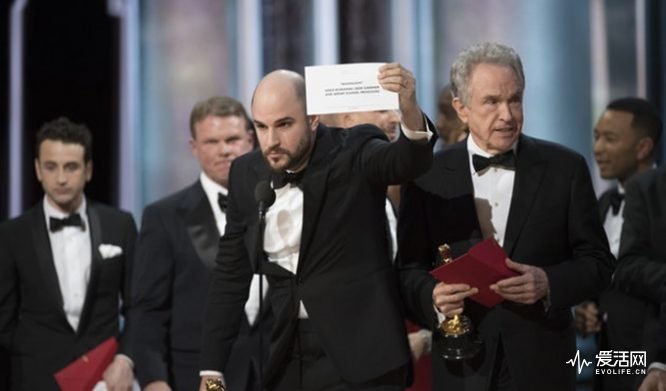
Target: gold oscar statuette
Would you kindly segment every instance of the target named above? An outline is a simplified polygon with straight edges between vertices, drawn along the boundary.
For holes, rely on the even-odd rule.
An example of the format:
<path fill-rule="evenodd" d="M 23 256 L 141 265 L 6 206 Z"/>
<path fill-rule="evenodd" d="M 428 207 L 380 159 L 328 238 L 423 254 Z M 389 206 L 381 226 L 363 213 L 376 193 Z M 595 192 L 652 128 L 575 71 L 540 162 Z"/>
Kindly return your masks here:
<path fill-rule="evenodd" d="M 441 355 L 447 360 L 451 360 L 456 361 L 470 358 L 476 355 L 482 349 L 482 342 L 479 337 L 475 332 L 471 320 L 463 314 L 448 318 L 438 325 L 439 336 L 439 340 L 437 341 Z M 451 251 L 448 244 L 443 244 L 438 247 L 441 263 L 447 263 L 452 262 Z"/>

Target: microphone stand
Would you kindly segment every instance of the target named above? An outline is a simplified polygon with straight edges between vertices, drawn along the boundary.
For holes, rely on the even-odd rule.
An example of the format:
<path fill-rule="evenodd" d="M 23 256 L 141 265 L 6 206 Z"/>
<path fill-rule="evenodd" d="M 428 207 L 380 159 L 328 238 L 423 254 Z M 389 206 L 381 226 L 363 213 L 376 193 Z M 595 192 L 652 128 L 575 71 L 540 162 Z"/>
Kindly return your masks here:
<path fill-rule="evenodd" d="M 267 209 L 263 200 L 259 202 L 259 217 L 258 232 L 256 252 L 256 265 L 255 270 L 257 270 L 259 277 L 259 311 L 256 321 L 260 323 L 258 325 L 259 339 L 259 380 L 259 390 L 263 391 L 263 361 L 264 357 L 263 342 L 263 337 L 264 327 L 262 319 L 263 315 L 263 258 L 264 254 L 263 247 L 265 224 L 265 217 Z"/>

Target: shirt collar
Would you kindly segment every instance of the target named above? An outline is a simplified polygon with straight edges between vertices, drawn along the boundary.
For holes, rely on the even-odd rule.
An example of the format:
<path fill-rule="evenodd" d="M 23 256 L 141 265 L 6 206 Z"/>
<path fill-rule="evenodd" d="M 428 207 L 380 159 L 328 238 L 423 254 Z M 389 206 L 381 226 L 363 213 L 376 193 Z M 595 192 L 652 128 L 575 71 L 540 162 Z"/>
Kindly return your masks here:
<path fill-rule="evenodd" d="M 79 213 L 83 217 L 85 217 L 86 205 L 87 203 L 85 195 L 80 205 L 75 212 L 71 213 L 66 213 L 59 210 L 53 206 L 49 203 L 46 194 L 43 199 L 43 207 L 45 216 L 48 220 L 49 217 L 64 218 L 72 214 Z"/>
<path fill-rule="evenodd" d="M 222 193 L 224 195 L 228 195 L 228 190 L 224 187 L 211 179 L 203 172 L 201 172 L 200 177 L 200 181 L 206 195 L 211 199 L 217 200 L 218 193 Z"/>
<path fill-rule="evenodd" d="M 65 213 L 52 206 L 48 201 L 46 195 L 44 195 L 43 202 L 43 208 L 47 229 L 50 223 L 49 221 L 50 217 L 61 219 L 67 217 L 72 214 L 78 213 L 81 217 L 85 225 L 88 226 L 87 213 L 86 214 L 87 206 L 87 200 L 84 194 L 81 204 L 76 211 L 70 214 Z"/>
<path fill-rule="evenodd" d="M 493 155 L 485 151 L 476 144 L 473 139 L 472 135 L 467 136 L 467 147 L 468 153 L 470 157 L 475 154 L 485 157 L 489 157 L 493 156 Z M 518 144 L 517 140 L 515 141 L 511 148 L 514 152 L 514 154 L 516 153 L 517 149 L 517 144 Z"/>

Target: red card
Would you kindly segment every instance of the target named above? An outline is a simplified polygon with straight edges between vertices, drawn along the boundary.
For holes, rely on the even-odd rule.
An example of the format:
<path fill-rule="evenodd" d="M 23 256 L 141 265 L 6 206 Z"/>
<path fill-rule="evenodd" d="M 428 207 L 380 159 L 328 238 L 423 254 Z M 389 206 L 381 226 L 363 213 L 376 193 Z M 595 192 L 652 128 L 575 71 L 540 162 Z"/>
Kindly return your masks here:
<path fill-rule="evenodd" d="M 117 351 L 118 345 L 114 337 L 111 337 L 62 369 L 55 374 L 54 376 L 62 391 L 88 391 L 92 390 L 96 383 L 101 380 L 105 370 L 112 361 Z"/>
<path fill-rule="evenodd" d="M 479 292 L 469 298 L 489 308 L 494 306 L 504 300 L 501 296 L 490 290 L 489 286 L 502 279 L 518 275 L 518 273 L 508 268 L 505 263 L 506 255 L 503 249 L 493 238 L 489 238 L 472 247 L 467 253 L 450 262 L 431 270 L 432 275 L 439 280 L 448 284 L 461 283 L 478 288 Z"/>

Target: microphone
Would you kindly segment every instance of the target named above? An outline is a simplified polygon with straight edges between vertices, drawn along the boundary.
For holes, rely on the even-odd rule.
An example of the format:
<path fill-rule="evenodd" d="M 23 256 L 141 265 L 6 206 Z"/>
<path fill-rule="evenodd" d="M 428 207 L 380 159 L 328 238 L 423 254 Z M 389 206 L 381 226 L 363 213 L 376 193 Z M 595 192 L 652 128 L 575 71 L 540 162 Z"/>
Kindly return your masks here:
<path fill-rule="evenodd" d="M 257 183 L 254 190 L 255 199 L 259 205 L 259 215 L 261 220 L 265 215 L 266 211 L 275 201 L 276 196 L 275 192 L 271 187 L 268 181 L 264 180 Z"/>

